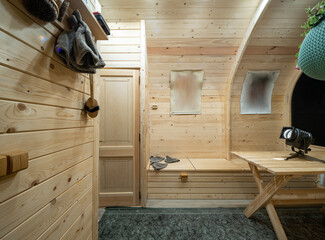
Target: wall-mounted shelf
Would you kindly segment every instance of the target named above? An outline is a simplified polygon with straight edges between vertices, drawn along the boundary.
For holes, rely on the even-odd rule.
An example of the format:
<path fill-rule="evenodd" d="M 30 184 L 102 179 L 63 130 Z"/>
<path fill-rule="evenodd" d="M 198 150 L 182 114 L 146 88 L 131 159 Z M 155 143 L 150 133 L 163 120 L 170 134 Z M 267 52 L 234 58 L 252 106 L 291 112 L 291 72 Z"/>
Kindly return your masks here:
<path fill-rule="evenodd" d="M 96 39 L 96 41 L 99 40 L 108 40 L 108 38 L 95 17 L 91 11 L 87 6 L 82 0 L 70 0 L 70 7 L 73 11 L 77 9 L 78 9 L 81 14 L 84 21 L 86 22 Z"/>

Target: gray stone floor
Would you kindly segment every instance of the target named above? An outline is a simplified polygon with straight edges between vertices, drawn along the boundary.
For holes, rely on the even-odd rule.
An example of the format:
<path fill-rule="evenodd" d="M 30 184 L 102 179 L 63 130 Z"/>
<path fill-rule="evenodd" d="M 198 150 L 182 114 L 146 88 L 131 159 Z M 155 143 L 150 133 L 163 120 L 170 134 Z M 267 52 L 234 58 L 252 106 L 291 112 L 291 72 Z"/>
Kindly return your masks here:
<path fill-rule="evenodd" d="M 265 209 L 261 209 L 254 214 L 252 218 L 247 219 L 243 213 L 244 208 L 148 208 L 116 208 L 107 208 L 99 223 L 99 240 L 276 240 L 277 238 Z M 277 212 L 289 240 L 325 240 L 325 229 L 322 223 L 322 215 L 319 208 L 278 208 Z"/>

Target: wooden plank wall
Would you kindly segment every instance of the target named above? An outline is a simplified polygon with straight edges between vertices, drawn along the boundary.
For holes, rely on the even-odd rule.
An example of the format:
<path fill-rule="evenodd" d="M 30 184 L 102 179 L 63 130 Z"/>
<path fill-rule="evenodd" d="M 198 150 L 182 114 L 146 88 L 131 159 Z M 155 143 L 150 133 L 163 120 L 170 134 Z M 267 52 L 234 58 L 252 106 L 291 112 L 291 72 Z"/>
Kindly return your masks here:
<path fill-rule="evenodd" d="M 223 112 L 225 83 L 230 71 L 236 51 L 260 0 L 239 1 L 213 0 L 194 0 L 184 1 L 162 0 L 137 0 L 133 1 L 123 0 L 103 0 L 102 14 L 110 21 L 131 21 L 145 19 L 147 28 L 149 71 L 150 105 L 157 104 L 159 110 L 150 112 L 151 141 L 151 153 L 164 155 L 168 153 L 181 157 L 225 157 L 224 148 L 224 128 L 218 123 L 224 121 Z M 284 144 L 278 137 L 281 127 L 288 124 L 287 109 L 282 106 L 288 103 L 285 93 L 289 83 L 296 77 L 295 68 L 295 54 L 298 46 L 302 40 L 300 27 L 306 17 L 305 8 L 314 5 L 318 0 L 300 0 L 292 1 L 273 0 L 253 35 L 238 70 L 232 90 L 231 120 L 232 142 L 232 150 L 274 150 L 283 149 Z M 169 116 L 169 88 L 168 84 L 169 72 L 174 69 L 205 69 L 205 76 L 203 94 L 203 114 L 195 117 L 185 116 Z M 281 73 L 274 90 L 272 101 L 272 115 L 240 115 L 240 97 L 243 80 L 247 70 L 269 70 L 281 69 Z"/>
<path fill-rule="evenodd" d="M 92 235 L 92 193 L 93 151 L 93 121 L 86 116 L 82 111 L 85 100 L 89 97 L 89 76 L 75 73 L 67 69 L 54 52 L 54 46 L 57 37 L 65 25 L 59 24 L 43 23 L 28 14 L 20 1 L 16 0 L 5 0 L 0 2 L 0 41 L 1 45 L 0 56 L 0 153 L 20 150 L 29 152 L 29 167 L 15 174 L 0 178 L 0 239 L 90 239 Z"/>
<path fill-rule="evenodd" d="M 231 200 L 251 200 L 255 198 L 258 193 L 256 185 L 251 173 L 237 171 L 231 172 L 188 172 L 188 181 L 183 183 L 180 179 L 180 172 L 170 171 L 159 172 L 149 171 L 148 174 L 148 199 L 196 199 Z M 293 178 L 283 189 L 312 188 L 316 187 L 316 176 L 304 176 L 301 178 Z M 270 174 L 264 173 L 263 178 L 264 182 L 269 182 L 272 177 Z"/>
<path fill-rule="evenodd" d="M 150 110 L 150 144 L 151 155 L 169 155 L 182 158 L 225 158 L 225 135 L 224 126 L 225 116 L 224 109 L 227 79 L 239 45 L 259 1 L 246 1 L 238 2 L 232 13 L 227 13 L 228 3 L 219 1 L 212 4 L 206 2 L 199 7 L 195 8 L 199 1 L 190 1 L 188 6 L 179 6 L 180 2 L 174 1 L 172 5 L 176 5 L 172 11 L 176 12 L 183 10 L 182 14 L 166 15 L 160 15 L 161 19 L 150 19 L 146 21 L 148 50 L 150 99 L 149 106 L 157 104 L 158 110 Z M 204 79 L 202 93 L 202 114 L 196 115 L 170 115 L 170 96 L 169 75 L 171 70 L 192 70 L 204 69 Z M 185 13 L 194 11 L 197 13 L 187 18 Z M 240 14 L 234 14 L 241 7 L 246 9 Z M 210 9 L 211 14 L 200 14 Z"/>
<path fill-rule="evenodd" d="M 141 55 L 141 40 L 140 21 L 132 22 L 112 22 L 107 20 L 109 26 L 111 30 L 111 34 L 108 41 L 100 41 L 100 49 L 101 55 L 106 64 L 105 68 L 126 68 L 130 69 L 135 68 L 141 68 L 141 63 L 140 59 Z"/>
<path fill-rule="evenodd" d="M 271 2 L 262 19 L 258 24 L 236 74 L 232 90 L 231 121 L 231 149 L 236 151 L 243 150 L 284 150 L 284 141 L 278 138 L 282 127 L 288 125 L 288 120 L 284 116 L 288 115 L 287 111 L 291 108 L 283 107 L 290 101 L 286 94 L 288 86 L 297 75 L 297 71 L 295 68 L 296 59 L 295 54 L 298 50 L 297 46 L 301 43 L 303 39 L 300 35 L 303 31 L 300 26 L 304 23 L 306 16 L 305 8 L 318 2 L 313 0 L 303 1 L 279 1 L 275 0 Z M 240 115 L 240 98 L 243 82 L 245 75 L 248 70 L 280 70 L 280 74 L 275 83 L 272 98 L 272 113 L 268 115 Z"/>

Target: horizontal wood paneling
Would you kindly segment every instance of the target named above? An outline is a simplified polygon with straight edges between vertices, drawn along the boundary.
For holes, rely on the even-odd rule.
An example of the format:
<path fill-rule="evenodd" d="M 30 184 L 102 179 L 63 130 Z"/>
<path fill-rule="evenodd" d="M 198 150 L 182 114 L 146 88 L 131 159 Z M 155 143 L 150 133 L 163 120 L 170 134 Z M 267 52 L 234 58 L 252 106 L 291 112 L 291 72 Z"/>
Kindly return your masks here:
<path fill-rule="evenodd" d="M 77 146 L 70 148 L 37 158 L 33 160 L 29 161 L 29 165 L 26 170 L 17 172 L 17 174 L 8 176 L 0 181 L 0 192 L 1 190 L 0 203 L 7 199 L 25 190 L 35 186 L 41 183 L 47 179 L 63 171 L 68 168 L 73 166 L 86 159 L 91 157 L 93 153 L 93 142 L 88 143 Z"/>
<path fill-rule="evenodd" d="M 60 63 L 51 58 L 44 55 L 14 38 L 0 31 L 1 44 L 6 46 L 6 48 L 0 48 L 0 63 L 14 68 L 21 71 L 26 72 L 34 76 L 39 77 L 52 82 L 83 92 L 85 91 L 85 86 L 86 77 L 80 74 L 78 74 L 69 70 L 64 66 Z M 45 68 L 48 71 L 44 71 Z M 90 92 L 87 89 L 86 92 Z"/>
<path fill-rule="evenodd" d="M 213 199 L 217 200 L 224 199 L 231 200 L 242 199 L 254 199 L 258 191 L 256 184 L 251 174 L 249 173 L 241 173 L 240 171 L 227 173 L 219 172 L 209 172 L 205 173 L 197 171 L 195 172 L 188 172 L 188 179 L 186 182 L 182 182 L 180 178 L 180 172 L 170 172 L 166 171 L 162 172 L 149 171 L 148 174 L 148 199 Z M 307 175 L 300 178 L 295 178 L 291 180 L 285 188 L 285 189 L 298 188 L 312 188 L 316 186 L 316 176 Z M 271 180 L 271 175 L 263 173 L 263 180 L 267 182 Z"/>
<path fill-rule="evenodd" d="M 30 239 L 36 239 L 40 237 L 39 239 L 44 239 L 44 237 L 51 237 L 57 238 L 59 234 L 55 232 L 60 224 L 64 224 L 66 221 L 68 226 L 69 224 L 65 218 L 72 212 L 79 212 L 83 210 L 83 206 L 86 204 L 88 205 L 91 201 L 91 174 L 89 174 L 79 182 L 69 189 L 57 197 L 49 203 L 38 212 L 29 218 L 24 222 L 4 237 L 4 239 L 8 240 L 23 239 L 23 238 Z M 76 218 L 82 214 L 80 214 L 74 217 Z M 73 214 L 69 219 L 73 218 Z M 49 233 L 54 234 L 49 236 Z M 63 234 L 61 231 L 61 235 Z"/>
<path fill-rule="evenodd" d="M 198 1 L 194 0 L 190 0 L 185 2 L 186 3 L 182 2 L 170 0 L 158 0 L 154 1 L 148 0 L 135 0 L 131 2 L 127 0 L 109 0 L 109 2 L 102 1 L 103 3 L 103 8 L 112 8 L 110 9 L 119 8 L 149 8 L 147 9 L 168 8 L 209 8 L 232 7 L 235 5 L 241 8 L 252 7 L 256 6 L 256 0 L 250 0 L 244 1 L 234 0 L 230 3 L 229 1 L 211 0 L 202 0 Z"/>
<path fill-rule="evenodd" d="M 224 39 L 226 38 L 218 39 L 194 39 L 190 38 L 186 39 L 180 38 L 182 39 L 172 38 L 166 38 L 162 39 L 152 39 L 148 40 L 148 48 L 159 47 L 163 47 L 161 46 L 168 47 L 204 47 L 209 48 L 230 47 L 239 46 L 241 39 L 236 38 L 232 38 Z"/>
<path fill-rule="evenodd" d="M 233 85 L 232 90 L 231 121 L 231 128 L 232 150 L 252 150 L 256 151 L 261 150 L 283 150 L 284 146 L 284 141 L 279 138 L 279 134 L 283 126 L 287 124 L 284 117 L 286 109 L 284 108 L 286 91 L 288 84 L 295 75 L 295 67 L 296 59 L 295 55 L 298 51 L 297 46 L 301 43 L 303 39 L 300 35 L 304 30 L 299 27 L 304 23 L 306 15 L 305 8 L 316 3 L 318 1 L 272 1 L 263 18 L 258 24 L 256 29 L 253 33 L 252 38 L 242 60 Z M 280 70 L 280 74 L 275 83 L 272 100 L 272 111 L 270 115 L 240 115 L 240 96 L 245 74 L 249 70 Z"/>
<path fill-rule="evenodd" d="M 53 224 L 38 238 L 39 240 L 43 239 L 44 240 L 57 239 L 62 236 L 63 237 L 59 239 L 67 239 L 66 236 L 68 235 L 79 234 L 77 230 L 82 231 L 80 230 L 87 231 L 89 234 L 89 229 L 74 229 L 75 223 L 76 222 L 80 221 L 80 218 L 84 218 L 87 225 L 91 225 L 91 217 L 92 213 L 91 202 L 91 190 L 88 190 L 86 194 L 79 200 L 78 204 L 75 204 L 67 211 Z M 70 239 L 78 239 L 78 238 L 67 238 Z M 84 240 L 86 238 L 79 238 Z"/>
<path fill-rule="evenodd" d="M 57 37 L 63 29 L 69 29 L 64 18 L 64 22 L 45 23 L 30 15 L 23 5 L 23 1 L 7 0 L 0 2 L 0 41 L 2 46 L 0 53 L 0 154 L 17 150 L 29 152 L 29 167 L 12 175 L 0 177 L 0 239 L 59 239 L 64 235 L 69 236 L 75 234 L 75 223 L 83 214 L 88 216 L 83 221 L 85 227 L 76 237 L 80 239 L 86 239 L 92 231 L 93 178 L 94 132 L 92 119 L 88 118 L 82 110 L 85 102 L 89 97 L 90 92 L 88 75 L 74 72 L 67 68 L 64 63 L 55 53 L 54 48 Z"/>
<path fill-rule="evenodd" d="M 246 8 L 244 12 L 240 7 L 236 8 L 224 8 L 220 7 L 208 8 L 163 8 L 159 9 L 139 8 L 123 8 L 113 9 L 108 7 L 102 9 L 102 14 L 108 18 L 108 20 L 135 20 L 148 19 L 183 19 L 187 16 L 193 19 L 220 19 L 229 18 L 250 19 L 255 10 L 255 6 Z M 294 10 L 286 12 L 289 14 L 293 14 Z"/>
<path fill-rule="evenodd" d="M 157 110 L 150 109 L 150 155 L 170 155 L 178 157 L 216 158 L 225 156 L 225 130 L 223 125 L 225 112 L 225 92 L 230 71 L 239 45 L 259 2 L 254 0 L 244 1 L 203 0 L 203 1 L 192 0 L 184 2 L 168 0 L 164 1 L 149 1 L 103 0 L 103 13 L 108 22 L 116 20 L 112 26 L 116 29 L 130 29 L 134 37 L 137 28 L 132 24 L 123 24 L 118 22 L 146 19 L 149 73 L 149 106 L 154 104 L 158 106 Z M 282 126 L 286 124 L 284 115 L 286 110 L 284 106 L 285 94 L 288 84 L 295 75 L 295 54 L 298 50 L 297 47 L 304 39 L 299 35 L 303 32 L 300 27 L 306 19 L 305 8 L 315 4 L 317 0 L 272 1 L 261 21 L 257 24 L 234 79 L 231 94 L 231 150 L 283 150 L 284 143 L 278 136 Z M 200 179 L 206 178 L 202 175 L 191 182 L 187 187 L 176 181 L 165 183 L 165 179 L 159 175 L 151 175 L 149 179 L 149 198 L 193 199 L 253 199 L 256 193 L 253 181 L 241 182 L 239 177 L 237 182 L 245 191 L 235 189 L 234 193 L 222 192 L 220 183 L 216 184 L 218 190 L 205 189 L 202 194 Z M 175 116 L 170 114 L 170 100 L 169 77 L 171 70 L 184 70 L 203 69 L 205 73 L 202 94 L 202 115 Z M 244 77 L 248 70 L 281 70 L 280 75 L 275 84 L 272 99 L 272 113 L 268 115 L 240 115 L 240 98 Z M 103 50 L 112 53 L 111 59 L 122 59 L 119 53 L 124 53 L 135 61 L 138 41 L 132 36 L 128 42 L 122 37 L 112 39 L 111 46 L 102 44 Z M 292 183 L 298 187 L 309 186 L 315 184 L 307 179 L 300 183 Z M 231 189 L 234 183 L 225 182 L 225 189 Z M 152 183 L 154 178 L 160 179 L 162 183 Z M 128 47 L 131 42 L 134 46 Z M 210 184 L 213 189 L 213 180 Z M 116 37 L 121 34 L 119 30 Z"/>
<path fill-rule="evenodd" d="M 78 239 L 86 239 L 91 231 L 92 231 L 91 218 L 92 220 L 92 207 L 90 203 L 88 206 L 82 213 L 69 229 L 67 231 L 61 239 L 63 240 Z"/>
<path fill-rule="evenodd" d="M 24 14 L 22 14 L 20 10 L 15 7 L 7 1 L 1 1 L 0 6 L 1 8 L 6 9 L 0 16 L 1 25 L 1 29 L 16 38 L 23 40 L 27 44 L 39 51 L 54 59 L 59 60 L 59 58 L 53 50 L 55 46 L 56 39 L 52 37 L 52 34 L 42 28 L 28 16 Z M 15 21 L 8 21 L 6 20 L 14 17 Z"/>
<path fill-rule="evenodd" d="M 0 111 L 2 114 L 0 117 L 0 121 L 1 125 L 0 129 L 0 133 L 6 133 L 41 130 L 54 129 L 71 128 L 91 126 L 93 125 L 92 119 L 87 115 L 85 111 L 81 110 L 70 109 L 59 107 L 54 107 L 35 104 L 7 101 L 0 100 Z"/>
<path fill-rule="evenodd" d="M 48 203 L 64 192 L 67 189 L 90 173 L 92 170 L 92 157 L 83 162 L 48 180 L 34 187 L 29 190 L 22 193 L 0 204 L 0 211 L 2 214 L 2 216 L 6 216 L 6 221 L 0 221 L 0 238 L 6 234 L 36 212 L 38 211 Z"/>
<path fill-rule="evenodd" d="M 111 28 L 111 35 L 108 41 L 101 41 L 101 48 L 100 46 L 101 55 L 106 64 L 105 68 L 140 68 L 140 44 L 141 40 L 140 35 L 140 22 L 138 21 L 136 22 L 118 22 L 112 23 Z"/>
<path fill-rule="evenodd" d="M 227 74 L 232 65 L 239 41 L 235 42 L 231 35 L 241 36 L 243 28 L 237 31 L 229 21 L 222 19 L 219 24 L 214 20 L 188 20 L 176 20 L 165 20 L 151 20 L 147 22 L 148 59 L 149 67 L 150 105 L 157 104 L 158 110 L 150 110 L 150 145 L 151 155 L 169 155 L 182 158 L 191 157 L 224 157 L 225 152 L 223 127 L 224 115 L 224 97 L 227 78 Z M 197 69 L 204 69 L 204 79 L 202 89 L 202 114 L 196 115 L 170 115 L 170 99 L 169 76 L 171 70 L 194 70 Z"/>
<path fill-rule="evenodd" d="M 82 93 L 78 91 L 38 78 L 23 73 L 0 65 L 0 88 L 1 94 L 0 99 L 4 99 L 35 103 L 56 106 L 72 108 L 79 109 L 83 109 L 84 103 L 88 98 L 89 96 Z"/>
<path fill-rule="evenodd" d="M 67 129 L 59 130 L 39 131 L 22 133 L 0 134 L 0 142 L 2 147 L 2 152 L 8 152 L 20 150 L 25 151 L 29 153 L 29 159 L 31 159 L 44 155 L 57 151 L 68 148 L 88 142 L 93 141 L 93 127 L 88 127 L 84 128 Z M 13 145 L 12 143 L 16 143 Z"/>

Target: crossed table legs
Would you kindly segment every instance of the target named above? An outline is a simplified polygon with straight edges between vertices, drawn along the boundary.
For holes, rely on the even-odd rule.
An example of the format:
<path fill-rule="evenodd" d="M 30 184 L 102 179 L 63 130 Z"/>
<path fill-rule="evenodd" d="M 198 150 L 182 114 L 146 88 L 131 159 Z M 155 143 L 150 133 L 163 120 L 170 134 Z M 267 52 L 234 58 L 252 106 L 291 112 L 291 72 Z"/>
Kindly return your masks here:
<path fill-rule="evenodd" d="M 265 204 L 265 206 L 278 239 L 281 240 L 286 240 L 287 238 L 283 228 L 271 200 L 272 198 L 281 187 L 285 186 L 288 181 L 294 176 L 290 175 L 277 175 L 264 187 L 263 181 L 256 166 L 250 163 L 249 164 L 250 168 L 253 174 L 254 179 L 258 187 L 259 191 L 259 195 L 248 205 L 244 211 L 245 217 L 249 218 L 260 208 Z"/>

